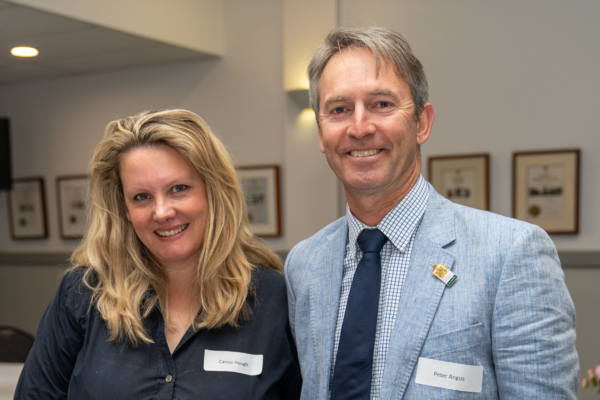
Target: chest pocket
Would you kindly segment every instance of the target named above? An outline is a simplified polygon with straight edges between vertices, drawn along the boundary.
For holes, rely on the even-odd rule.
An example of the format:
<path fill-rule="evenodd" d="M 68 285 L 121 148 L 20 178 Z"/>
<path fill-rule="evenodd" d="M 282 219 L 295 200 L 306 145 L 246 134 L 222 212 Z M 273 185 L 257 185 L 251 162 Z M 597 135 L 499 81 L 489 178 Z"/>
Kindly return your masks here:
<path fill-rule="evenodd" d="M 483 333 L 483 324 L 481 323 L 462 329 L 426 338 L 420 357 L 424 357 L 444 361 L 469 365 L 482 365 L 481 360 Z"/>

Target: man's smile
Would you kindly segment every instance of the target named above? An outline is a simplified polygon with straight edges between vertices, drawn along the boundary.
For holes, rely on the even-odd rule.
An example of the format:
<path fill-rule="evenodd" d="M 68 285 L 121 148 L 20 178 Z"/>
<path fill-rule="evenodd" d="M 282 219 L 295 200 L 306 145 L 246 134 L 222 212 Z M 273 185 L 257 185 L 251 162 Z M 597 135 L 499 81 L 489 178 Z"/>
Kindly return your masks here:
<path fill-rule="evenodd" d="M 367 150 L 351 151 L 350 154 L 351 156 L 356 157 L 363 157 L 375 155 L 381 151 L 380 149 L 369 149 L 371 150 Z"/>

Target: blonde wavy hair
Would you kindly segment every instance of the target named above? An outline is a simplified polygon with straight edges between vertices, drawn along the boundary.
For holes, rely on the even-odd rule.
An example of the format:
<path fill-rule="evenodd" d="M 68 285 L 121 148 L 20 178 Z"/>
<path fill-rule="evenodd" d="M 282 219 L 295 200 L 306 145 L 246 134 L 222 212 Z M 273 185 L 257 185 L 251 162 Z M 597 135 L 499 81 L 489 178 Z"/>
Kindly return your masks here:
<path fill-rule="evenodd" d="M 150 146 L 169 146 L 194 167 L 205 182 L 209 208 L 201 251 L 196 272 L 196 288 L 202 307 L 193 324 L 194 329 L 213 329 L 228 325 L 235 327 L 251 313 L 245 301 L 252 290 L 252 272 L 258 265 L 282 271 L 282 263 L 278 256 L 251 233 L 248 224 L 245 198 L 227 149 L 200 117 L 190 111 L 175 109 L 156 111 L 146 111 L 134 116 L 109 123 L 102 142 L 97 146 L 91 161 L 91 202 L 86 233 L 70 259 L 74 268 L 84 268 L 83 282 L 92 291 L 92 306 L 97 308 L 108 327 L 111 342 L 126 341 L 135 346 L 152 341 L 144 327 L 143 321 L 159 301 L 164 314 L 168 310 L 166 278 L 156 260 L 138 238 L 131 223 L 127 220 L 119 167 L 122 156 L 133 149 Z"/>

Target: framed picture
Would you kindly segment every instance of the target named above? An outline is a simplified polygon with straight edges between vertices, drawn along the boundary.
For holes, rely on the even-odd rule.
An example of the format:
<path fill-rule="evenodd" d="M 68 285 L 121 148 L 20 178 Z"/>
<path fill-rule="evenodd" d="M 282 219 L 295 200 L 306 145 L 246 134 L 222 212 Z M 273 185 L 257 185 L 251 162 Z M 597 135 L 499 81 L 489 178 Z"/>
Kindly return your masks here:
<path fill-rule="evenodd" d="M 78 239 L 82 237 L 85 231 L 87 214 L 87 204 L 89 193 L 89 178 L 85 175 L 79 175 L 75 176 L 71 176 L 57 177 L 56 182 L 57 198 L 60 233 L 61 238 L 66 239 Z"/>
<path fill-rule="evenodd" d="M 26 178 L 13 180 L 13 187 L 8 194 L 9 215 L 11 234 L 12 238 L 16 240 L 35 239 L 48 238 L 44 182 L 44 178 Z"/>
<path fill-rule="evenodd" d="M 279 176 L 279 166 L 275 165 L 266 165 L 264 166 L 240 167 L 237 172 L 243 188 L 246 199 L 248 216 L 253 233 L 258 236 L 263 237 L 277 237 L 281 235 L 280 199 Z"/>
<path fill-rule="evenodd" d="M 476 154 L 441 156 L 437 156 L 429 157 L 428 162 L 429 181 L 434 187 L 438 193 L 455 203 L 483 210 L 490 210 L 489 180 L 489 154 L 484 153 L 482 154 Z"/>
<path fill-rule="evenodd" d="M 513 152 L 513 217 L 539 225 L 549 233 L 556 234 L 578 234 L 579 222 L 579 187 L 580 149 L 561 150 L 521 152 Z"/>

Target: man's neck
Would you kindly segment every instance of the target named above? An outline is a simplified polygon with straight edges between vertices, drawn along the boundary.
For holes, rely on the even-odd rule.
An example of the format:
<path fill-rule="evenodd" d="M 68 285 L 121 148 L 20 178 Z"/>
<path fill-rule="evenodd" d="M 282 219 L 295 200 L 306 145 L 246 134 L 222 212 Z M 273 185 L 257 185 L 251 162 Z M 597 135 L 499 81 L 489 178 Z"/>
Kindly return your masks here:
<path fill-rule="evenodd" d="M 345 188 L 348 204 L 353 215 L 361 222 L 369 226 L 375 226 L 395 207 L 408 195 L 419 179 L 420 171 L 417 170 L 414 176 L 413 176 L 404 183 L 395 192 L 384 194 L 374 194 L 366 195 L 356 192 L 352 192 Z"/>

